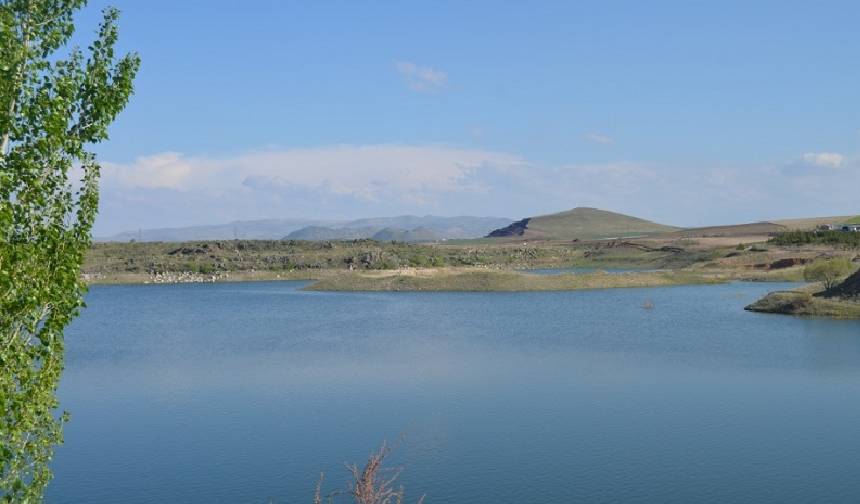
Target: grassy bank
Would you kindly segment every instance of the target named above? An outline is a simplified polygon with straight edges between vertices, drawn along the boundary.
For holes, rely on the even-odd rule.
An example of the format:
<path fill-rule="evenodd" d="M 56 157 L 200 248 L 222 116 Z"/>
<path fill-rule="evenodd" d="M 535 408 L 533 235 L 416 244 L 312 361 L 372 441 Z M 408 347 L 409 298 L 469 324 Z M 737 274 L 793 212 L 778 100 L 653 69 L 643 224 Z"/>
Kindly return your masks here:
<path fill-rule="evenodd" d="M 713 273 L 698 273 L 683 271 L 635 272 L 615 274 L 600 272 L 581 274 L 537 275 L 514 271 L 465 268 L 449 269 L 422 269 L 387 272 L 347 272 L 328 276 L 308 286 L 306 290 L 331 291 L 539 291 L 553 291 L 591 289 L 651 287 L 677 285 L 718 283 L 732 280 L 730 276 Z"/>

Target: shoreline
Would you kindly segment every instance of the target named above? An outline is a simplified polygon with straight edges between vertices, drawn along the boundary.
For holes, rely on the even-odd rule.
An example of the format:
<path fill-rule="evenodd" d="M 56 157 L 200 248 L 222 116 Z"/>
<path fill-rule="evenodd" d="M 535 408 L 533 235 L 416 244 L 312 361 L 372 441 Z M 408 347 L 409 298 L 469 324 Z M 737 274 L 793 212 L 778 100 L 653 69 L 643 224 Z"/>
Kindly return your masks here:
<path fill-rule="evenodd" d="M 742 238 L 652 238 L 582 242 L 559 242 L 455 244 L 414 244 L 360 240 L 316 242 L 273 240 L 200 241 L 177 243 L 128 243 L 94 244 L 82 271 L 83 280 L 93 285 L 130 285 L 272 281 L 307 281 L 301 288 L 308 291 L 355 292 L 509 292 L 564 291 L 715 284 L 736 281 L 771 282 L 803 282 L 806 265 L 822 259 L 844 256 L 857 261 L 856 251 L 820 244 L 777 244 L 762 237 L 747 237 L 752 242 L 737 242 Z M 860 301 L 796 294 L 774 293 L 746 307 L 749 311 L 848 318 L 860 318 Z M 549 274 L 530 271 L 534 269 L 561 269 Z M 594 271 L 564 271 L 570 268 L 588 268 Z M 813 292 L 808 285 L 800 291 Z"/>
<path fill-rule="evenodd" d="M 534 274 L 523 270 L 483 267 L 444 267 L 440 268 L 403 268 L 388 270 L 372 270 L 350 271 L 327 269 L 291 271 L 277 271 L 265 270 L 222 272 L 207 274 L 184 272 L 168 272 L 152 274 L 132 273 L 115 273 L 107 275 L 85 275 L 84 280 L 91 285 L 134 285 L 200 283 L 222 283 L 260 281 L 292 281 L 299 280 L 314 282 L 303 289 L 314 291 L 364 291 L 368 292 L 379 291 L 493 292 L 565 291 L 570 290 L 650 287 L 725 283 L 731 281 L 798 281 L 797 272 L 790 270 L 766 273 L 719 269 L 671 269 L 609 273 L 601 270 L 583 273 Z"/>
<path fill-rule="evenodd" d="M 617 272 L 597 271 L 580 273 L 534 274 L 527 270 L 484 267 L 442 267 L 438 268 L 403 268 L 388 270 L 363 270 L 349 271 L 328 269 L 285 271 L 262 270 L 209 273 L 169 272 L 152 274 L 124 273 L 84 277 L 89 285 L 155 285 L 199 283 L 236 283 L 262 281 L 306 281 L 310 283 L 300 289 L 307 291 L 335 292 L 553 292 L 587 290 L 646 288 L 722 284 L 735 281 L 758 282 L 802 282 L 802 268 L 798 267 L 766 272 L 721 268 L 691 268 Z M 743 308 L 749 312 L 843 319 L 860 319 L 860 301 L 818 296 L 814 286 L 806 286 L 796 290 L 771 292 Z"/>
<path fill-rule="evenodd" d="M 305 271 L 297 272 L 281 271 L 233 271 L 208 274 L 185 272 L 168 272 L 153 274 L 137 273 L 85 274 L 81 276 L 88 285 L 143 285 L 166 284 L 208 283 L 235 283 L 259 281 L 279 281 L 302 280 L 310 281 L 317 280 L 325 275 L 312 275 Z"/>

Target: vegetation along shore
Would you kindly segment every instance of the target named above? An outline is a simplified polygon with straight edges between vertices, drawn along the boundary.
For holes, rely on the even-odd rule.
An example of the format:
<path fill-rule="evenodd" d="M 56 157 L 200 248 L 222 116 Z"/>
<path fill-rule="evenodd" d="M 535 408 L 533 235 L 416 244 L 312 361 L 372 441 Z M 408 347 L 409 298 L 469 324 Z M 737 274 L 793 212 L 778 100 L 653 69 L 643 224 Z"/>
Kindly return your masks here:
<path fill-rule="evenodd" d="M 84 278 L 91 283 L 169 283 L 280 280 L 309 280 L 308 290 L 347 291 L 532 291 L 646 287 L 743 281 L 786 281 L 807 282 L 800 291 L 777 292 L 746 308 L 752 311 L 840 317 L 858 317 L 860 302 L 851 290 L 836 286 L 860 266 L 860 234 L 815 228 L 823 219 L 807 219 L 690 229 L 675 228 L 596 209 L 576 209 L 553 216 L 534 218 L 491 232 L 489 238 L 421 243 L 364 239 L 342 240 L 225 240 L 174 242 L 109 242 L 93 244 L 83 267 Z M 552 274 L 530 274 L 529 269 L 559 269 Z"/>

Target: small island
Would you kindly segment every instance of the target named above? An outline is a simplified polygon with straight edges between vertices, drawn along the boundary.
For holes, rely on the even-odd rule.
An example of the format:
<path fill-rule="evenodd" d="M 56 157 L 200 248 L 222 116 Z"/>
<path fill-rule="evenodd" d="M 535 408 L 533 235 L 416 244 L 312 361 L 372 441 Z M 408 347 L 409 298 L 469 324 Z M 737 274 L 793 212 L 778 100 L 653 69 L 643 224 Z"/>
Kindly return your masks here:
<path fill-rule="evenodd" d="M 860 318 L 860 269 L 842 282 L 830 288 L 821 288 L 819 284 L 809 288 L 804 288 L 793 291 L 772 292 L 763 298 L 747 306 L 747 310 L 757 312 L 807 316 L 818 316 L 836 318 Z"/>

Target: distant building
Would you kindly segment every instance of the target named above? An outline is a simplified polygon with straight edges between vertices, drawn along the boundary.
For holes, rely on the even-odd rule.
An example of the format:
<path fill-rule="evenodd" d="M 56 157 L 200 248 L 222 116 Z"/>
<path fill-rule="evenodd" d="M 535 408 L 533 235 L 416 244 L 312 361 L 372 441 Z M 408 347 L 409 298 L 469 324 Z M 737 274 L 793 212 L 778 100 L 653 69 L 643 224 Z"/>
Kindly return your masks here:
<path fill-rule="evenodd" d="M 838 226 L 833 224 L 822 224 L 816 227 L 816 229 L 820 231 L 830 231 L 838 229 Z"/>
<path fill-rule="evenodd" d="M 847 224 L 842 226 L 841 230 L 847 232 L 860 232 L 860 224 Z"/>

